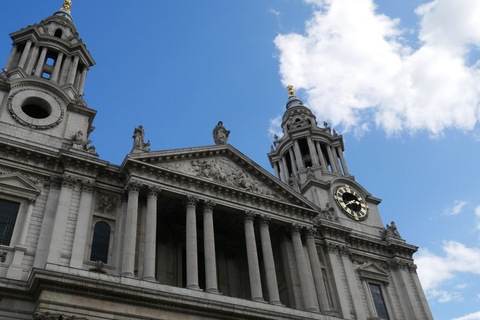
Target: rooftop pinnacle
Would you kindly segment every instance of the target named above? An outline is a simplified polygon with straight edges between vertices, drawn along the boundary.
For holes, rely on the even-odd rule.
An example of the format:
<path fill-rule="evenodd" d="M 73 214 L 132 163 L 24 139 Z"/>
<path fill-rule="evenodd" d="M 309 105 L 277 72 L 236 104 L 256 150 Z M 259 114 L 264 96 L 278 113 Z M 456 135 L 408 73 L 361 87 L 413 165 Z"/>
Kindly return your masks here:
<path fill-rule="evenodd" d="M 72 1 L 70 0 L 65 0 L 63 5 L 61 9 L 62 10 L 64 10 L 70 13 L 70 9 L 72 4 Z"/>
<path fill-rule="evenodd" d="M 293 86 L 292 85 L 288 85 L 287 88 L 289 92 L 289 97 L 293 97 L 296 96 L 293 90 Z"/>

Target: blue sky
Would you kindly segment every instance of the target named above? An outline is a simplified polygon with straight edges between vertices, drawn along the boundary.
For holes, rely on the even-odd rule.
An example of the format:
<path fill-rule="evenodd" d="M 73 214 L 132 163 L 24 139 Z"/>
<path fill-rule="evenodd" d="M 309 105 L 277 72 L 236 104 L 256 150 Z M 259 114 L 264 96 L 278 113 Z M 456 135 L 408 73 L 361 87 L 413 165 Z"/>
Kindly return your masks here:
<path fill-rule="evenodd" d="M 480 320 L 480 196 L 480 128 L 479 124 L 480 78 L 480 2 L 476 0 L 338 0 L 146 1 L 113 1 L 73 0 L 72 15 L 80 34 L 97 63 L 88 74 L 84 97 L 91 108 L 98 110 L 91 139 L 102 159 L 119 164 L 131 149 L 133 129 L 142 124 L 153 151 L 213 144 L 212 130 L 220 119 L 231 133 L 228 142 L 268 170 L 272 171 L 266 155 L 279 128 L 278 117 L 282 115 L 288 95 L 285 85 L 292 84 L 300 98 L 316 113 L 319 123 L 326 121 L 345 137 L 345 154 L 350 173 L 374 196 L 384 200 L 379 207 L 385 225 L 394 220 L 403 238 L 421 248 L 414 258 L 435 320 Z M 8 34 L 51 15 L 62 6 L 62 0 L 46 0 L 33 2 L 3 1 L 0 24 L 0 65 L 6 63 L 11 47 Z"/>

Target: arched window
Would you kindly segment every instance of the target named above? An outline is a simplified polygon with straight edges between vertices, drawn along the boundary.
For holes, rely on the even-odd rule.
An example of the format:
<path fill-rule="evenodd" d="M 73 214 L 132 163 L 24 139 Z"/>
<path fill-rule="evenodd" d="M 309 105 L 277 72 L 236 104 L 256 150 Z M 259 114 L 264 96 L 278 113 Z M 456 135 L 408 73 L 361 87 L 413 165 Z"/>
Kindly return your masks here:
<path fill-rule="evenodd" d="M 57 29 L 54 34 L 55 37 L 60 38 L 62 37 L 62 31 L 61 29 Z"/>
<path fill-rule="evenodd" d="M 105 222 L 100 221 L 95 224 L 94 232 L 93 236 L 91 254 L 90 261 L 101 261 L 107 265 L 109 247 L 110 237 L 110 226 Z"/>

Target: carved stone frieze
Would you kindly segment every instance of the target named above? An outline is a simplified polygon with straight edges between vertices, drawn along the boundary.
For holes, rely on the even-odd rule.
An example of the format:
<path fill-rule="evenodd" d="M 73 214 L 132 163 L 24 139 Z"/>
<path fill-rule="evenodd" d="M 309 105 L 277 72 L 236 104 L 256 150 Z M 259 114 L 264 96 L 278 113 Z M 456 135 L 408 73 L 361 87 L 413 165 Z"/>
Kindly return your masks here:
<path fill-rule="evenodd" d="M 63 175 L 62 178 L 62 187 L 75 188 L 75 187 L 77 180 L 77 179 L 69 175 Z"/>
<path fill-rule="evenodd" d="M 3 251 L 1 252 L 0 253 L 0 262 L 5 262 L 6 260 L 7 252 Z"/>
<path fill-rule="evenodd" d="M 87 318 L 79 318 L 73 315 L 72 316 L 68 316 L 61 314 L 53 314 L 49 312 L 35 312 L 33 316 L 33 320 L 87 320 Z"/>
<path fill-rule="evenodd" d="M 45 186 L 45 184 L 49 185 L 50 181 L 43 178 L 42 177 L 18 170 L 2 166 L 0 166 L 0 175 L 11 174 L 20 174 L 25 178 L 31 182 L 36 185 L 40 185 Z"/>
<path fill-rule="evenodd" d="M 204 178 L 236 188 L 246 191 L 281 200 L 284 200 L 275 192 L 265 185 L 265 183 L 252 176 L 248 171 L 233 163 L 225 158 L 209 158 L 207 159 L 201 159 L 186 161 L 179 161 L 168 163 L 160 163 L 159 166 L 193 175 L 202 178 Z"/>
<path fill-rule="evenodd" d="M 96 200 L 96 211 L 107 214 L 110 214 L 114 212 L 117 204 L 118 198 L 116 197 L 103 194 L 98 194 Z"/>

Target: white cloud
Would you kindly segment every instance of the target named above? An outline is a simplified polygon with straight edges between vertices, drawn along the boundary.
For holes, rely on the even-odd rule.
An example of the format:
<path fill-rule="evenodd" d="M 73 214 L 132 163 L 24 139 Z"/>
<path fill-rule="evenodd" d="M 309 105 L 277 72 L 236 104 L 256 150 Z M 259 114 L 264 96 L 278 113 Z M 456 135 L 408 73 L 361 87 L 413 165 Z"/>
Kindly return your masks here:
<path fill-rule="evenodd" d="M 446 241 L 443 245 L 445 256 L 439 256 L 432 253 L 426 249 L 420 250 L 415 259 L 418 269 L 418 273 L 423 287 L 427 294 L 435 296 L 439 296 L 437 288 L 446 281 L 453 278 L 459 273 L 466 273 L 480 276 L 480 248 L 468 248 L 463 244 L 453 241 Z"/>
<path fill-rule="evenodd" d="M 450 293 L 446 291 L 442 290 L 442 291 L 435 290 L 431 290 L 429 293 L 429 296 L 434 297 L 438 299 L 438 302 L 443 303 L 453 301 L 459 301 L 463 300 L 463 299 L 459 293 L 453 292 L 455 293 Z"/>
<path fill-rule="evenodd" d="M 468 315 L 453 319 L 451 320 L 480 320 L 480 311 L 478 312 L 472 313 Z"/>
<path fill-rule="evenodd" d="M 445 210 L 444 214 L 447 215 L 457 215 L 461 212 L 462 208 L 469 202 L 463 201 L 455 200 L 455 203 L 453 207 L 450 207 Z"/>
<path fill-rule="evenodd" d="M 420 19 L 420 30 L 418 35 L 421 45 L 416 51 L 404 44 L 399 20 L 376 13 L 373 0 L 306 0 L 316 6 L 313 18 L 307 22 L 304 36 L 294 33 L 276 36 L 275 43 L 280 53 L 280 71 L 284 85 L 291 84 L 297 89 L 304 89 L 308 105 L 322 119 L 329 120 L 334 125 L 342 124 L 348 131 L 369 128 L 368 124 L 374 123 L 390 134 L 404 130 L 411 131 L 426 129 L 434 135 L 441 135 L 443 128 L 452 127 L 463 130 L 472 130 L 479 119 L 480 97 L 480 70 L 478 64 L 469 67 L 469 52 L 476 46 L 480 46 L 480 0 L 436 0 L 418 7 L 416 12 Z"/>
<path fill-rule="evenodd" d="M 476 228 L 478 230 L 480 230 L 480 206 L 477 206 L 475 210 L 476 220 L 475 218 Z"/>

